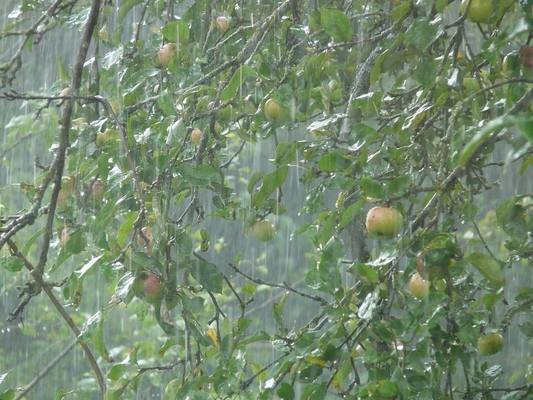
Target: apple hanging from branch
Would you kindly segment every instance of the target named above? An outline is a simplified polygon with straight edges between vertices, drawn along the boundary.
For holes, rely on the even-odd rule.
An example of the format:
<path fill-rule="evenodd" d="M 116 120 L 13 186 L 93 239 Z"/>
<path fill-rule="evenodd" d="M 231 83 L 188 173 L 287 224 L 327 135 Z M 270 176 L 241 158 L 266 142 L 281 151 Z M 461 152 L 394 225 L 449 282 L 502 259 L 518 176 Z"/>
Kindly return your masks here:
<path fill-rule="evenodd" d="M 258 240 L 265 242 L 270 240 L 274 237 L 275 233 L 275 228 L 271 221 L 267 220 L 261 220 L 254 223 L 251 227 L 250 231 L 253 237 L 254 237 Z"/>
<path fill-rule="evenodd" d="M 382 207 L 374 207 L 367 212 L 366 223 L 366 229 L 370 235 L 383 239 L 391 239 L 399 233 L 403 224 L 403 219 L 401 214 L 396 208 Z"/>
<path fill-rule="evenodd" d="M 143 271 L 135 278 L 132 289 L 134 294 L 139 298 L 144 299 L 148 303 L 152 304 L 156 304 L 160 302 L 163 296 L 164 287 L 163 286 L 160 277 L 154 273 L 150 271 Z"/>

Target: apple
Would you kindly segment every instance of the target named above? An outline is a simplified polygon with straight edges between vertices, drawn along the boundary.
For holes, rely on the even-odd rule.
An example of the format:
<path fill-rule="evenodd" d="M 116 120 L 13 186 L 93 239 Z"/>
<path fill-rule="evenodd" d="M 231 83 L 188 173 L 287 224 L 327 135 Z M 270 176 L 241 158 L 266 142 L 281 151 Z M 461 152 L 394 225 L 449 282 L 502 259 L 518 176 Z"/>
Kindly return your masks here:
<path fill-rule="evenodd" d="M 89 194 L 89 199 L 95 202 L 98 202 L 102 200 L 104 196 L 105 190 L 105 186 L 103 182 L 99 179 L 97 179 L 92 183 L 91 188 Z"/>
<path fill-rule="evenodd" d="M 533 69 L 533 47 L 529 46 L 522 46 L 520 50 L 520 59 L 522 63 L 523 66 L 528 69 Z"/>
<path fill-rule="evenodd" d="M 495 354 L 502 350 L 504 344 L 504 340 L 502 334 L 495 332 L 493 332 L 479 337 L 478 340 L 477 345 L 479 353 L 486 356 Z"/>
<path fill-rule="evenodd" d="M 140 298 L 151 304 L 156 304 L 160 302 L 163 296 L 163 286 L 160 279 L 158 275 L 150 271 L 142 271 L 135 279 L 132 287 L 134 295 Z"/>
<path fill-rule="evenodd" d="M 152 252 L 153 244 L 153 233 L 151 227 L 147 226 L 146 226 L 142 228 L 140 232 L 137 236 L 137 244 L 141 247 L 145 248 L 149 254 L 150 253 Z"/>
<path fill-rule="evenodd" d="M 112 129 L 106 129 L 106 130 L 102 132 L 98 132 L 96 136 L 96 145 L 99 147 L 103 147 L 116 140 L 117 138 L 117 131 L 116 131 Z"/>
<path fill-rule="evenodd" d="M 421 300 L 427 297 L 429 293 L 429 282 L 422 278 L 422 276 L 418 273 L 414 273 L 411 277 L 408 284 L 409 291 L 413 297 Z"/>
<path fill-rule="evenodd" d="M 67 88 L 62 89 L 60 93 L 59 94 L 60 97 L 70 97 L 72 95 L 72 91 L 70 87 L 65 87 Z"/>
<path fill-rule="evenodd" d="M 203 133 L 200 129 L 196 128 L 192 130 L 191 135 L 191 141 L 194 145 L 198 146 L 201 144 L 203 137 Z"/>
<path fill-rule="evenodd" d="M 493 13 L 493 7 L 492 0 L 462 0 L 460 9 L 463 16 L 466 12 L 466 16 L 471 22 L 480 23 L 484 23 L 488 22 Z"/>
<path fill-rule="evenodd" d="M 275 233 L 275 228 L 273 224 L 268 220 L 262 220 L 254 223 L 251 228 L 251 232 L 252 236 L 261 241 L 265 242 L 270 240 L 274 237 Z"/>
<path fill-rule="evenodd" d="M 59 242 L 61 247 L 64 248 L 65 248 L 67 244 L 70 239 L 70 233 L 68 228 L 64 226 L 60 233 Z"/>
<path fill-rule="evenodd" d="M 264 113 L 267 118 L 271 120 L 278 120 L 281 118 L 283 110 L 282 109 L 281 105 L 275 100 L 271 98 L 266 101 L 264 105 Z"/>
<path fill-rule="evenodd" d="M 222 32 L 226 32 L 229 29 L 230 25 L 230 21 L 227 17 L 223 16 L 218 16 L 215 21 L 216 28 L 220 31 Z"/>
<path fill-rule="evenodd" d="M 158 52 L 158 58 L 159 64 L 165 67 L 169 65 L 172 59 L 176 56 L 177 52 L 177 47 L 175 43 L 168 43 L 163 46 L 162 46 Z"/>
<path fill-rule="evenodd" d="M 382 207 L 375 207 L 370 209 L 366 217 L 366 228 L 369 234 L 382 238 L 392 238 L 400 232 L 403 223 L 401 214 L 396 208 Z"/>

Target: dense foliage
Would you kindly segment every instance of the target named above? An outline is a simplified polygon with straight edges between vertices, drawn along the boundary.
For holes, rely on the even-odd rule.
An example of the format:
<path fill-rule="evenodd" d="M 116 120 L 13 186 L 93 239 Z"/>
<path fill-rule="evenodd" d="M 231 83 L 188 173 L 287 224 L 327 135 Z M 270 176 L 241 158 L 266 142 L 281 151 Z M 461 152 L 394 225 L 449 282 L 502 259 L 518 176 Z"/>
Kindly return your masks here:
<path fill-rule="evenodd" d="M 529 46 L 533 24 L 533 2 L 464 0 L 458 0 L 328 1 L 21 0 L 14 3 L 1 34 L 1 103 L 22 105 L 4 129 L 0 200 L 0 249 L 10 308 L 1 324 L 28 338 L 34 351 L 60 339 L 58 361 L 76 346 L 85 354 L 68 388 L 55 387 L 55 398 L 271 399 L 527 399 L 533 397 L 533 324 L 523 317 L 532 312 L 533 196 L 515 185 L 531 180 L 533 129 L 533 48 Z M 56 31 L 73 41 L 70 58 L 57 57 L 55 85 L 26 90 L 23 79 L 27 58 Z M 10 378 L 17 349 L 0 351 L 0 400 L 30 397 L 55 366 L 41 359 L 23 380 Z M 7 155 L 23 146 L 29 133 L 35 144 L 36 170 L 6 172 L 17 161 Z M 515 194 L 502 199 L 501 180 L 513 178 Z M 52 332 L 41 332 L 38 327 L 59 320 Z M 257 310 L 272 310 L 270 319 Z"/>

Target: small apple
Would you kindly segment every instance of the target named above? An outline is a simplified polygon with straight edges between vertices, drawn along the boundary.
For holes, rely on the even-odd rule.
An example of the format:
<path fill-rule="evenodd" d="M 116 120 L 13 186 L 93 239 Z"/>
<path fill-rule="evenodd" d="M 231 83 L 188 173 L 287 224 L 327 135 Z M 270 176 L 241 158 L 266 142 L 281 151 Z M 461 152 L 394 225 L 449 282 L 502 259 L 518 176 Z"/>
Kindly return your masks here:
<path fill-rule="evenodd" d="M 60 245 L 61 248 L 65 248 L 67 244 L 70 239 L 70 233 L 68 228 L 64 226 L 60 233 L 59 241 Z"/>
<path fill-rule="evenodd" d="M 529 46 L 522 46 L 520 50 L 520 59 L 522 63 L 523 67 L 527 68 L 528 69 L 533 69 L 533 47 Z"/>
<path fill-rule="evenodd" d="M 274 237 L 275 233 L 275 228 L 273 224 L 268 220 L 262 220 L 254 223 L 251 228 L 251 232 L 252 236 L 261 241 L 265 242 L 270 240 Z"/>
<path fill-rule="evenodd" d="M 492 0 L 462 0 L 460 10 L 463 15 L 466 13 L 466 17 L 472 22 L 479 23 L 485 23 L 489 21 L 493 13 L 493 7 Z"/>
<path fill-rule="evenodd" d="M 479 337 L 477 344 L 478 350 L 480 354 L 486 356 L 495 354 L 502 350 L 504 345 L 504 341 L 503 337 L 500 333 L 494 332 Z"/>
<path fill-rule="evenodd" d="M 222 32 L 226 32 L 229 29 L 230 25 L 230 21 L 227 17 L 223 16 L 218 16 L 215 21 L 216 28 L 220 31 Z"/>
<path fill-rule="evenodd" d="M 463 80 L 463 87 L 468 91 L 473 92 L 477 91 L 481 88 L 477 79 L 473 77 L 464 77 Z"/>
<path fill-rule="evenodd" d="M 271 98 L 266 101 L 264 105 L 264 113 L 267 118 L 271 120 L 278 120 L 282 117 L 283 110 L 280 104 L 275 100 Z"/>
<path fill-rule="evenodd" d="M 103 147 L 109 144 L 117 139 L 118 133 L 116 130 L 112 129 L 106 129 L 106 130 L 102 132 L 98 132 L 96 136 L 96 145 L 99 147 Z"/>
<path fill-rule="evenodd" d="M 151 304 L 156 304 L 160 302 L 163 296 L 163 286 L 160 279 L 158 275 L 150 271 L 142 271 L 135 279 L 132 287 L 134 295 L 140 298 Z"/>
<path fill-rule="evenodd" d="M 382 238 L 392 238 L 400 232 L 403 223 L 401 214 L 396 208 L 382 207 L 374 207 L 367 213 L 366 222 L 366 227 L 369 234 Z"/>
<path fill-rule="evenodd" d="M 62 89 L 60 93 L 59 94 L 60 97 L 70 97 L 72 95 L 72 91 L 70 87 L 65 87 L 67 88 Z"/>
<path fill-rule="evenodd" d="M 192 130 L 191 135 L 191 141 L 194 145 L 199 146 L 201 143 L 203 139 L 203 133 L 200 129 L 196 128 Z"/>
<path fill-rule="evenodd" d="M 153 233 L 151 227 L 147 226 L 146 226 L 142 228 L 140 232 L 137 236 L 137 244 L 141 247 L 145 248 L 149 254 L 150 253 L 152 252 L 153 244 Z"/>
<path fill-rule="evenodd" d="M 175 43 L 168 43 L 163 46 L 162 46 L 158 52 L 158 58 L 159 64 L 165 67 L 169 65 L 172 59 L 176 56 L 177 52 L 177 47 Z"/>
<path fill-rule="evenodd" d="M 89 198 L 91 201 L 98 202 L 102 201 L 105 191 L 105 186 L 103 182 L 99 179 L 97 179 L 92 183 L 89 194 Z"/>
<path fill-rule="evenodd" d="M 429 282 L 422 278 L 422 276 L 418 273 L 414 273 L 410 279 L 408 285 L 409 291 L 413 297 L 421 300 L 427 297 L 429 293 Z"/>

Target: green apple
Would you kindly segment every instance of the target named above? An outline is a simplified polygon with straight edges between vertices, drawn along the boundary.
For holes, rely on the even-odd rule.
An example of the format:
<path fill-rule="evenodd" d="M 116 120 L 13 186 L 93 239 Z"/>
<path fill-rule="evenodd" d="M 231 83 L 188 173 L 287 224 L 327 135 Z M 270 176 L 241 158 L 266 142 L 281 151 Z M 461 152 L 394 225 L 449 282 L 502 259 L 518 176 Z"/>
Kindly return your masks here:
<path fill-rule="evenodd" d="M 254 223 L 251 228 L 251 232 L 252 236 L 261 241 L 265 242 L 270 240 L 274 237 L 275 233 L 275 228 L 273 224 L 268 220 L 262 220 Z"/>
<path fill-rule="evenodd" d="M 196 128 L 192 130 L 191 135 L 191 142 L 195 145 L 197 146 L 201 144 L 203 137 L 203 133 L 200 129 Z"/>
<path fill-rule="evenodd" d="M 413 297 L 421 300 L 427 297 L 429 293 L 429 282 L 422 278 L 422 276 L 418 273 L 414 273 L 410 279 L 408 285 L 409 291 Z"/>
<path fill-rule="evenodd" d="M 163 286 L 160 279 L 158 275 L 150 271 L 142 271 L 135 279 L 132 287 L 134 295 L 140 298 L 151 304 L 156 304 L 160 302 L 163 296 Z"/>
<path fill-rule="evenodd" d="M 493 7 L 492 0 L 462 0 L 460 10 L 462 15 L 466 14 L 467 19 L 472 22 L 479 23 L 485 23 L 489 21 L 493 13 Z"/>
<path fill-rule="evenodd" d="M 102 132 L 98 132 L 96 136 L 96 145 L 99 147 L 103 147 L 109 144 L 114 141 L 118 138 L 118 133 L 116 130 L 112 129 L 106 129 L 106 130 Z"/>
<path fill-rule="evenodd" d="M 382 207 L 374 207 L 367 213 L 366 220 L 366 228 L 369 234 L 379 238 L 388 239 L 392 238 L 400 232 L 403 224 L 403 219 L 401 214 L 396 208 Z"/>
<path fill-rule="evenodd" d="M 486 356 L 495 354 L 501 351 L 504 345 L 504 341 L 503 337 L 500 333 L 495 332 L 486 334 L 478 338 L 477 346 L 480 354 Z"/>
<path fill-rule="evenodd" d="M 264 105 L 264 113 L 267 118 L 271 120 L 279 120 L 282 116 L 283 110 L 280 104 L 275 100 L 271 98 L 266 101 Z"/>
<path fill-rule="evenodd" d="M 165 67 L 168 66 L 177 53 L 177 47 L 175 43 L 168 43 L 163 46 L 162 46 L 158 52 L 158 58 L 159 64 Z"/>

